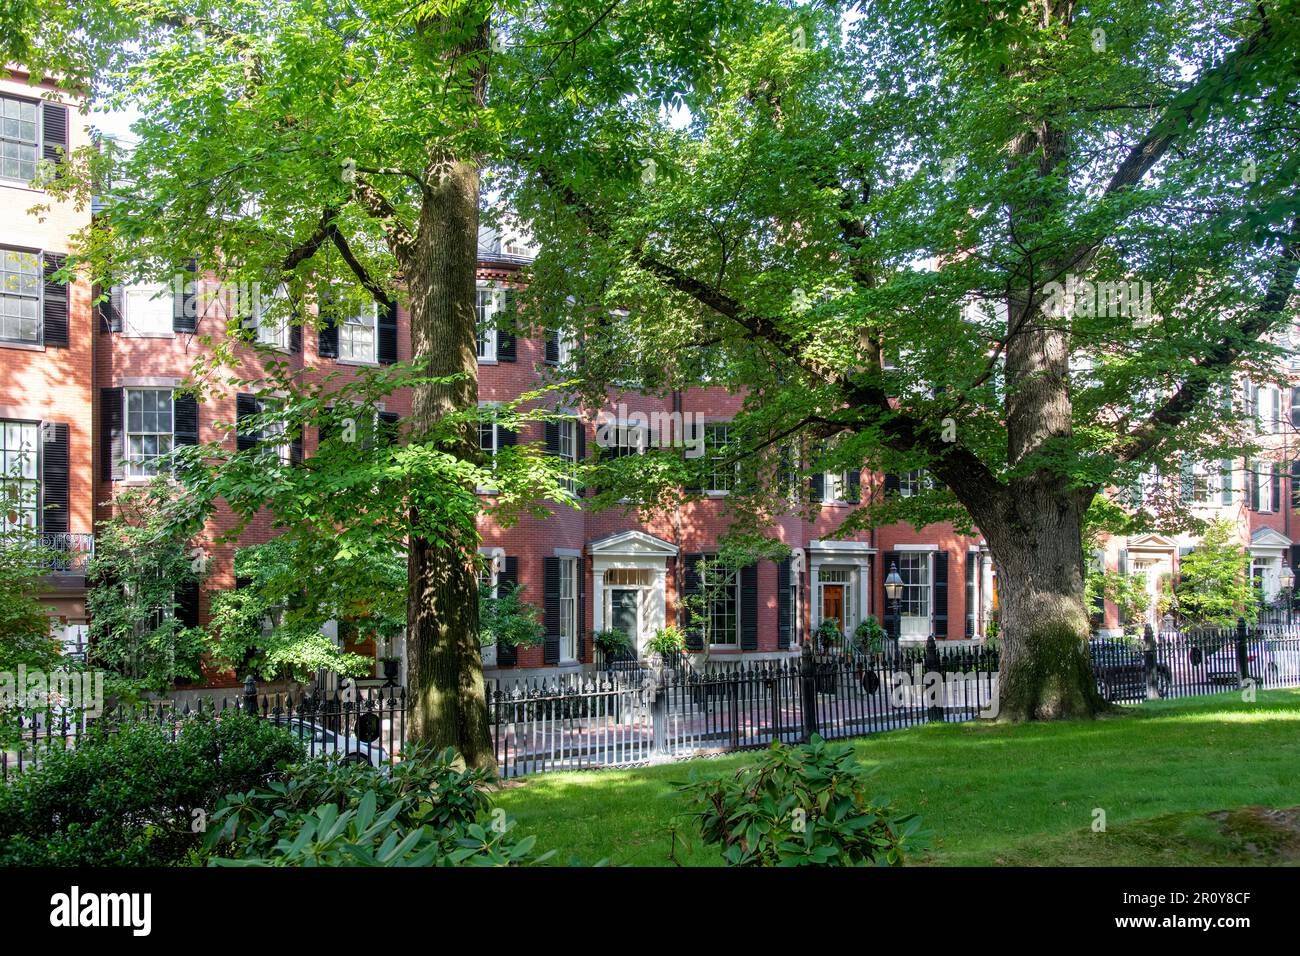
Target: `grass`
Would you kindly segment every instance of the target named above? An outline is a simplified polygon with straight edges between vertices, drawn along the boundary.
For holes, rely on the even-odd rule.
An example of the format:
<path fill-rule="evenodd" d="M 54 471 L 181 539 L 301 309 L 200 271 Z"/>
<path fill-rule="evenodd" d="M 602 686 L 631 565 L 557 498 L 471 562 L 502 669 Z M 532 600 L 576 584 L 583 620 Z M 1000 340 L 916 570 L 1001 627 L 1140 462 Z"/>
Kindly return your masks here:
<path fill-rule="evenodd" d="M 1005 725 L 980 722 L 924 726 L 854 741 L 861 762 L 881 767 L 873 781 L 877 792 L 892 799 L 900 810 L 918 812 L 931 835 L 929 851 L 913 862 L 943 865 L 1229 865 L 1300 862 L 1300 813 L 1276 814 L 1267 809 L 1300 807 L 1300 689 L 1259 692 L 1256 703 L 1244 703 L 1235 693 L 1152 703 L 1091 722 Z M 701 845 L 691 821 L 679 818 L 681 801 L 670 785 L 696 773 L 731 773 L 753 759 L 751 754 L 733 754 L 726 757 L 627 770 L 541 775 L 502 790 L 496 802 L 519 821 L 520 832 L 537 834 L 539 846 L 558 850 L 558 858 L 651 866 L 670 865 L 670 833 L 677 822 L 676 863 L 693 866 L 721 865 L 716 849 Z M 1105 810 L 1105 833 L 1091 830 L 1096 809 Z"/>

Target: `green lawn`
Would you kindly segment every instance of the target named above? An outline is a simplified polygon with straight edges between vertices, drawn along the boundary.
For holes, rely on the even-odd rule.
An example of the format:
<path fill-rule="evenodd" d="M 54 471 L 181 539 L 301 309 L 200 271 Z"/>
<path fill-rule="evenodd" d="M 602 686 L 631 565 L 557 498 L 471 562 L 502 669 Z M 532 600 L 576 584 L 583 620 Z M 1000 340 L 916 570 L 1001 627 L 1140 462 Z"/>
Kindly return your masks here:
<path fill-rule="evenodd" d="M 978 723 L 923 726 L 855 741 L 861 761 L 881 768 L 875 779 L 878 792 L 892 799 L 901 810 L 919 812 L 931 835 L 931 850 L 916 862 L 953 865 L 1030 864 L 1159 865 L 1300 862 L 1300 815 L 1268 813 L 1264 808 L 1300 808 L 1300 689 L 1260 692 L 1257 703 L 1245 704 L 1234 694 L 1150 703 L 1094 722 L 1012 725 Z M 740 754 L 631 770 L 541 775 L 501 791 L 496 800 L 541 847 L 557 849 L 559 858 L 641 865 L 669 865 L 670 832 L 681 801 L 670 785 L 690 772 L 730 772 L 753 757 Z M 691 845 L 677 848 L 678 863 L 716 866 L 721 860 L 711 847 L 701 847 L 688 820 L 677 828 Z M 1106 810 L 1106 833 L 1091 832 L 1094 807 Z"/>

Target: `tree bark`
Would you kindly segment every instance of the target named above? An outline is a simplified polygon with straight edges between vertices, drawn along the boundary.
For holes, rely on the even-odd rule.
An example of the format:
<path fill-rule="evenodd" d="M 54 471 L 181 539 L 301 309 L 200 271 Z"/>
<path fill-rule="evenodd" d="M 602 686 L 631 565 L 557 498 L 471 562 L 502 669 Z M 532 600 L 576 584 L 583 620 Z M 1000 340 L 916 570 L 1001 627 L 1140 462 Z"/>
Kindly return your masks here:
<path fill-rule="evenodd" d="M 402 264 L 411 299 L 412 359 L 431 377 L 455 377 L 450 382 L 418 385 L 413 395 L 412 435 L 419 438 L 450 413 L 476 408 L 478 396 L 475 298 L 479 212 L 480 169 L 477 160 L 438 151 L 432 153 L 425 174 L 426 187 L 410 254 Z M 439 748 L 455 747 L 469 766 L 495 768 L 479 641 L 477 530 L 461 531 L 431 541 L 413 534 L 408 551 L 408 650 L 412 692 L 411 737 Z M 476 429 L 468 422 L 450 449 L 467 460 L 478 455 Z M 476 105 L 482 106 L 487 71 L 482 60 L 473 70 L 467 92 Z M 486 49 L 487 21 L 449 59 Z"/>

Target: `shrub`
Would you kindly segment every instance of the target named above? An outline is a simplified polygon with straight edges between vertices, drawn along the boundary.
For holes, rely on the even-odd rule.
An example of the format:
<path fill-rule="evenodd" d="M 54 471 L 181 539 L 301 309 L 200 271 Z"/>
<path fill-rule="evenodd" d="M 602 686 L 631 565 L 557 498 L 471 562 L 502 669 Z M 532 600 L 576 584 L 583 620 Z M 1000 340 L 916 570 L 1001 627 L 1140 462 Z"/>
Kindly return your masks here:
<path fill-rule="evenodd" d="M 867 616 L 856 627 L 854 633 L 855 640 L 862 652 L 870 654 L 878 654 L 883 651 L 888 635 L 885 629 L 874 616 Z"/>
<path fill-rule="evenodd" d="M 54 748 L 42 753 L 39 763 L 0 789 L 0 865 L 127 866 L 181 863 L 199 845 L 206 816 L 226 794 L 262 785 L 286 765 L 302 757 L 302 747 L 287 732 L 262 719 L 239 714 L 185 718 L 172 741 L 170 728 L 146 721 L 128 724 L 115 734 L 84 736 L 74 748 Z"/>
<path fill-rule="evenodd" d="M 900 815 L 884 801 L 867 798 L 865 786 L 871 773 L 857 762 L 851 744 L 830 744 L 814 734 L 809 744 L 790 746 L 775 742 L 756 764 L 742 768 L 731 778 L 705 778 L 674 785 L 686 794 L 705 843 L 721 846 L 725 862 L 730 866 L 866 865 L 901 865 L 906 854 L 920 845 L 919 820 L 914 814 Z"/>
<path fill-rule="evenodd" d="M 632 647 L 632 642 L 628 635 L 620 629 L 610 628 L 597 631 L 593 634 L 593 642 L 606 654 L 614 654 Z"/>
<path fill-rule="evenodd" d="M 535 837 L 516 839 L 512 822 L 500 814 L 488 822 L 490 772 L 462 768 L 453 749 L 434 754 L 415 745 L 404 754 L 405 759 L 389 771 L 379 771 L 369 765 L 313 761 L 295 768 L 286 780 L 227 797 L 213 815 L 205 845 L 212 865 L 273 866 L 357 865 L 361 866 L 518 865 L 541 862 L 551 855 L 534 856 Z"/>

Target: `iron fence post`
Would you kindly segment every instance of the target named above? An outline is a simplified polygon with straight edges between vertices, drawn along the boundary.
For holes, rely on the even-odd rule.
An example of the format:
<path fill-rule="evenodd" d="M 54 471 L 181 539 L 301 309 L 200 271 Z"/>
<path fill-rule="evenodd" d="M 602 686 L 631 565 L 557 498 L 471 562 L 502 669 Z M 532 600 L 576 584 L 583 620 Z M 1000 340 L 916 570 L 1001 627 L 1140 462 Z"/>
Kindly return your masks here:
<path fill-rule="evenodd" d="M 1238 617 L 1235 639 L 1239 680 L 1239 688 L 1244 688 L 1249 677 L 1247 655 L 1247 629 L 1244 617 Z"/>
<path fill-rule="evenodd" d="M 805 641 L 801 650 L 800 669 L 800 679 L 802 710 L 803 739 L 806 743 L 813 735 L 818 733 L 817 714 L 817 671 L 811 644 Z"/>
<path fill-rule="evenodd" d="M 929 694 L 928 685 L 933 675 L 938 675 L 938 684 L 934 691 L 937 695 L 945 692 L 943 679 L 942 664 L 934 635 L 931 633 L 927 638 L 924 661 L 925 665 L 925 672 L 922 689 L 923 693 Z M 932 702 L 927 708 L 926 713 L 927 722 L 942 722 L 944 718 L 944 711 L 943 706 L 936 702 Z"/>
<path fill-rule="evenodd" d="M 243 697 L 243 709 L 246 714 L 256 716 L 258 712 L 257 703 L 257 692 L 255 678 L 250 672 L 246 677 L 244 682 Z"/>
<path fill-rule="evenodd" d="M 660 669 L 651 688 L 653 695 L 651 708 L 652 714 L 653 748 L 654 754 L 659 757 L 667 757 L 669 750 L 667 736 L 667 705 L 668 697 L 665 671 Z"/>

